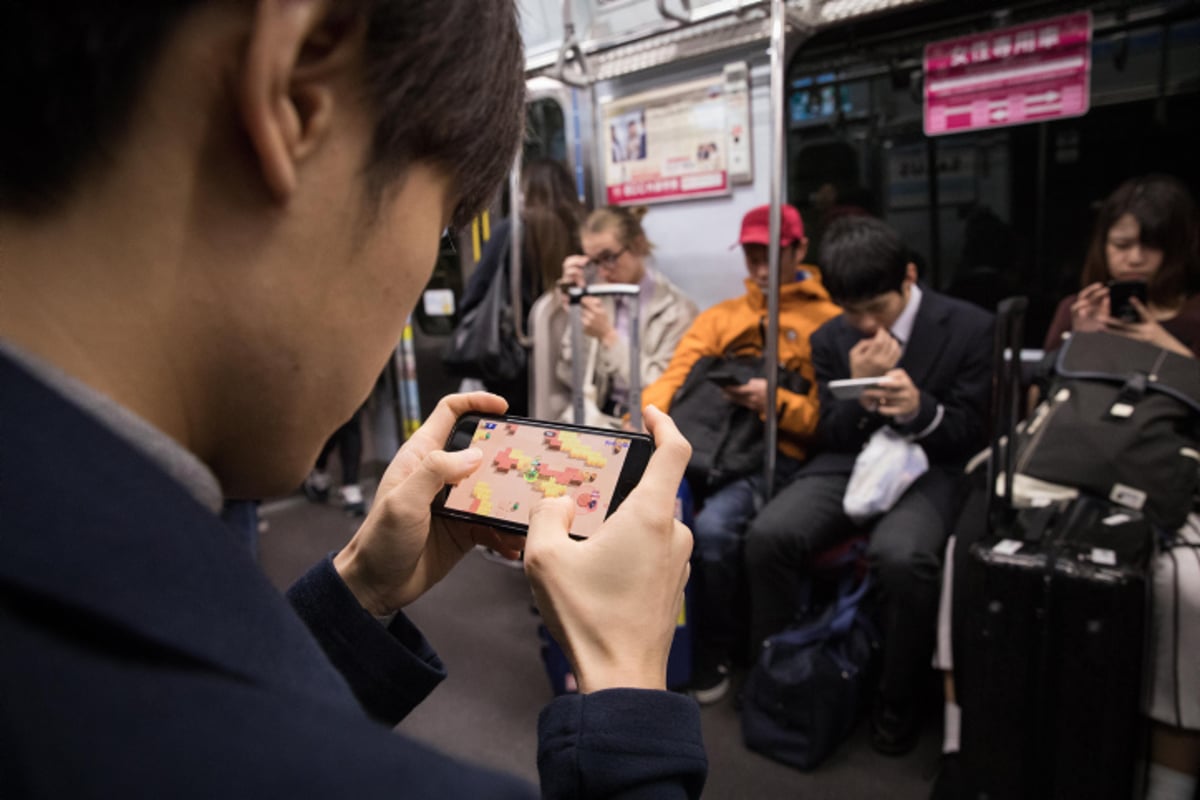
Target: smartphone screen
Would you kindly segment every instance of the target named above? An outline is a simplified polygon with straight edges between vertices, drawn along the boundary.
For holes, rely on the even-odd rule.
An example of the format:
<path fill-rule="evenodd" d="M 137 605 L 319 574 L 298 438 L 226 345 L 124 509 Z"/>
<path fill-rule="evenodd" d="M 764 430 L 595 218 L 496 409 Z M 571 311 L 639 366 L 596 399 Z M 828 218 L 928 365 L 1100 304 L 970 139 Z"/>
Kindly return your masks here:
<path fill-rule="evenodd" d="M 575 519 L 570 533 L 585 537 L 593 534 L 638 482 L 653 450 L 652 440 L 644 435 L 498 416 L 463 415 L 456 426 L 446 449 L 478 448 L 484 456 L 476 472 L 446 491 L 433 510 L 453 517 L 474 520 L 519 533 L 526 532 L 531 508 L 542 497 L 568 496 L 575 502 Z"/>

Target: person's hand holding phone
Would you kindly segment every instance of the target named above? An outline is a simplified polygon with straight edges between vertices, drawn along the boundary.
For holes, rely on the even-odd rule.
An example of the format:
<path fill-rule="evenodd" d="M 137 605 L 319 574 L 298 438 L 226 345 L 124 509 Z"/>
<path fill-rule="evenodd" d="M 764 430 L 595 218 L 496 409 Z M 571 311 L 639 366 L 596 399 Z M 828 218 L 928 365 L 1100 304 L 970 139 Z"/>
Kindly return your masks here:
<path fill-rule="evenodd" d="M 613 322 L 603 301 L 598 297 L 588 297 L 581 298 L 581 321 L 584 334 L 600 341 L 609 347 L 616 346 L 618 337 Z"/>
<path fill-rule="evenodd" d="M 1072 327 L 1072 332 L 1093 332 L 1105 330 L 1107 321 L 1110 320 L 1109 293 L 1106 285 L 1099 283 L 1094 283 L 1081 290 L 1071 307 Z"/>
<path fill-rule="evenodd" d="M 552 634 L 562 644 L 575 669 L 581 692 L 587 693 L 609 688 L 665 689 L 667 659 L 684 596 L 693 542 L 691 532 L 673 516 L 675 497 L 691 454 L 690 446 L 666 414 L 649 405 L 645 415 L 646 426 L 655 439 L 657 447 L 639 484 L 596 534 L 582 541 L 568 536 L 575 506 L 568 497 L 541 501 L 532 512 L 525 550 L 525 570 L 531 581 L 537 605 Z"/>
<path fill-rule="evenodd" d="M 880 377 L 896 366 L 902 354 L 900 345 L 887 329 L 881 326 L 872 337 L 864 338 L 854 345 L 849 352 L 850 378 Z"/>
<path fill-rule="evenodd" d="M 742 385 L 726 386 L 722 387 L 726 397 L 731 403 L 745 407 L 759 414 L 765 413 L 767 393 L 767 378 L 754 378 Z"/>
<path fill-rule="evenodd" d="M 903 420 L 916 414 L 920 407 L 920 392 L 904 369 L 893 369 L 886 373 L 884 381 L 878 387 L 866 390 L 860 397 L 860 403 L 869 411 L 897 419 Z"/>
<path fill-rule="evenodd" d="M 361 605 L 375 616 L 382 616 L 402 609 L 430 589 L 476 544 L 483 544 L 510 558 L 518 558 L 523 537 L 501 534 L 492 528 L 430 515 L 430 503 L 444 487 L 466 478 L 479 466 L 481 453 L 476 448 L 449 453 L 442 449 L 458 417 L 470 411 L 502 415 L 508 404 L 496 395 L 478 392 L 444 397 L 425 423 L 410 437 L 392 461 L 381 480 L 371 511 L 347 546 L 334 557 L 334 566 Z"/>
<path fill-rule="evenodd" d="M 1154 316 L 1148 307 L 1136 297 L 1130 297 L 1129 302 L 1136 311 L 1140 319 L 1134 323 L 1111 317 L 1104 318 L 1104 330 L 1155 345 L 1187 357 L 1194 357 L 1189 348 L 1169 333 Z"/>

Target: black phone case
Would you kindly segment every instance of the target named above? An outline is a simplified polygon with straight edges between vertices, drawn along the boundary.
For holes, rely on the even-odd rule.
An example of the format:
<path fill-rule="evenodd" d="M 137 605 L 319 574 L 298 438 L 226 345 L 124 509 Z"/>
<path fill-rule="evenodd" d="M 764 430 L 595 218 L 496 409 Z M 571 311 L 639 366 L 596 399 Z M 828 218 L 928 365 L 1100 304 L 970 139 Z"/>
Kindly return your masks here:
<path fill-rule="evenodd" d="M 546 421 L 508 415 L 474 414 L 476 416 L 538 428 L 573 431 L 606 436 L 616 436 L 645 442 L 648 446 L 647 465 L 654 451 L 653 438 L 645 434 Z M 431 510 L 436 515 L 490 527 L 519 535 L 526 535 L 528 526 L 499 519 L 446 508 L 444 504 L 453 486 L 446 485 L 436 498 Z M 640 473 L 636 480 L 618 480 L 605 520 L 615 512 L 640 480 Z M 457 421 L 446 443 L 445 449 L 450 452 L 465 449 L 470 443 L 470 439 L 462 439 L 463 434 Z"/>

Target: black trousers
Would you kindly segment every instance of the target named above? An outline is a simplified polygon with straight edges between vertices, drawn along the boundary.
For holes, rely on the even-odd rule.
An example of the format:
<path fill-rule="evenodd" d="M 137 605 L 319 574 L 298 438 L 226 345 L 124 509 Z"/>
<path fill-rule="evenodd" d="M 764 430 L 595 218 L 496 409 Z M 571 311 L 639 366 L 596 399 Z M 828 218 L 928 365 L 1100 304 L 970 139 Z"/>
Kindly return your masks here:
<path fill-rule="evenodd" d="M 933 468 L 919 479 L 887 514 L 860 529 L 845 516 L 841 504 L 850 476 L 831 474 L 803 475 L 784 488 L 752 521 L 746 541 L 746 567 L 751 596 L 751 634 L 756 644 L 793 623 L 804 578 L 814 555 L 865 529 L 869 534 L 868 558 L 882 601 L 884 648 L 880 690 L 886 703 L 903 706 L 909 703 L 930 665 L 936 639 L 936 623 L 943 550 L 960 502 L 962 481 L 959 473 Z"/>
<path fill-rule="evenodd" d="M 319 455 L 315 466 L 324 472 L 327 466 L 328 460 L 335 447 L 338 448 L 342 471 L 342 485 L 352 485 L 358 483 L 363 446 L 361 428 L 361 420 L 363 409 L 360 407 L 347 422 L 337 429 L 327 441 Z"/>

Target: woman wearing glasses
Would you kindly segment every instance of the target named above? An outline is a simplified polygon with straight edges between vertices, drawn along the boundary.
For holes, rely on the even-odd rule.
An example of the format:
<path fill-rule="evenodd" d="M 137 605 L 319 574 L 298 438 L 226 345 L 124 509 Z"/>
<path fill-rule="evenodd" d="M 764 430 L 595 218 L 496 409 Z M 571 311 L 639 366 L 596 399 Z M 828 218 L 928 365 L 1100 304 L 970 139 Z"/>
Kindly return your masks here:
<path fill-rule="evenodd" d="M 563 284 L 621 283 L 639 285 L 638 320 L 641 387 L 650 384 L 664 371 L 676 347 L 697 313 L 697 307 L 679 288 L 646 264 L 653 248 L 640 223 L 647 209 L 610 206 L 591 213 L 580 230 L 583 255 L 568 256 L 563 263 Z M 621 428 L 629 412 L 631 310 L 626 304 L 632 302 L 630 298 L 583 297 L 581 312 L 582 326 L 589 352 L 584 355 L 592 369 L 584 396 L 592 398 L 586 423 Z M 570 328 L 564 335 L 557 371 L 560 381 L 569 388 L 572 378 L 572 358 Z"/>

